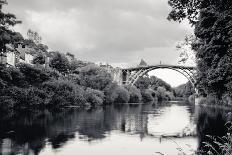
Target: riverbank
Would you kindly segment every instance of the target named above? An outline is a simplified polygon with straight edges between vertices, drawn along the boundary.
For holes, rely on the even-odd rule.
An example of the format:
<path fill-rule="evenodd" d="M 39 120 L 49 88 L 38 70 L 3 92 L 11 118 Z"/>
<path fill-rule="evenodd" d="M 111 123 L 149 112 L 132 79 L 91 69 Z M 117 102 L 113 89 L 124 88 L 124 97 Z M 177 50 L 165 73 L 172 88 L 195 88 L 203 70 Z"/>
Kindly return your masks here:
<path fill-rule="evenodd" d="M 1 66 L 0 71 L 0 106 L 2 111 L 26 109 L 54 109 L 68 107 L 94 107 L 109 104 L 139 103 L 144 102 L 146 103 L 156 101 L 172 99 L 169 92 L 164 88 L 158 85 L 156 85 L 157 90 L 149 89 L 139 89 L 134 86 L 121 86 L 114 82 L 110 73 L 108 73 L 105 69 L 93 64 L 89 64 L 72 71 L 71 70 L 67 73 L 60 72 L 54 68 L 28 64 L 19 64 L 15 67 L 9 67 Z M 142 87 L 141 83 L 139 87 Z"/>
<path fill-rule="evenodd" d="M 213 107 L 217 107 L 219 108 L 223 107 L 228 108 L 232 108 L 231 99 L 232 98 L 227 97 L 220 100 L 215 97 L 209 96 L 210 97 L 206 97 L 198 96 L 199 97 L 195 97 L 195 104 L 198 105 Z"/>

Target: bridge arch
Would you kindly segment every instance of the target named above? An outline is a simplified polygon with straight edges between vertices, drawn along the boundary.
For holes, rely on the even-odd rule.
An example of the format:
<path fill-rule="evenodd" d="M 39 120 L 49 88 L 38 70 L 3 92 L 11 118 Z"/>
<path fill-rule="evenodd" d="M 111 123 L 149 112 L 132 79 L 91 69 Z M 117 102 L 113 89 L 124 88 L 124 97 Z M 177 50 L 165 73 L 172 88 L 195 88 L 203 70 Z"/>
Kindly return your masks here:
<path fill-rule="evenodd" d="M 155 66 L 139 67 L 135 68 L 125 69 L 123 71 L 123 83 L 127 85 L 134 85 L 140 77 L 141 77 L 149 72 L 153 70 L 160 69 L 168 69 L 173 70 L 183 75 L 191 84 L 197 93 L 197 91 L 195 85 L 196 80 L 195 79 L 194 74 L 195 68 L 191 67 L 180 66 L 162 65 L 157 65 Z"/>

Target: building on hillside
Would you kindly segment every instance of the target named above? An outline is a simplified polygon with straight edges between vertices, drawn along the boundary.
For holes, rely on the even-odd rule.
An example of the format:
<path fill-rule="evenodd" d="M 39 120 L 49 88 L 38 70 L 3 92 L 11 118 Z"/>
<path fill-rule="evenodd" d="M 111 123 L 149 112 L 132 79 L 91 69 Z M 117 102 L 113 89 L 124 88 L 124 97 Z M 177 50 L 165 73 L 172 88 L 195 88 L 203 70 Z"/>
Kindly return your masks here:
<path fill-rule="evenodd" d="M 10 66 L 14 66 L 18 63 L 22 62 L 23 63 L 27 63 L 31 64 L 33 59 L 34 59 L 35 54 L 36 54 L 34 50 L 30 48 L 26 47 L 25 47 L 22 45 L 17 45 L 19 46 L 15 48 L 13 45 L 9 44 L 7 44 L 6 47 L 6 53 L 1 53 L 0 63 L 3 64 L 9 65 Z"/>
<path fill-rule="evenodd" d="M 7 49 L 6 58 L 5 64 L 9 65 L 10 66 L 16 66 L 14 65 L 18 62 L 19 56 L 20 53 L 16 50 L 14 50 L 16 49 L 12 47 L 14 46 L 12 46 L 8 44 L 7 46 L 6 44 L 6 51 Z"/>
<path fill-rule="evenodd" d="M 98 63 L 97 65 L 102 68 L 103 68 L 109 73 L 110 73 L 112 77 L 114 82 L 121 84 L 122 84 L 122 69 L 118 67 L 115 68 L 113 67 L 107 63 Z"/>
<path fill-rule="evenodd" d="M 68 52 L 66 53 L 66 57 L 70 63 L 71 62 L 75 59 L 75 56 L 72 54 Z"/>
<path fill-rule="evenodd" d="M 32 64 L 32 62 L 36 54 L 35 50 L 26 46 L 25 47 L 21 45 L 20 45 L 15 49 L 20 53 L 20 57 L 19 62 L 21 63 L 25 63 Z"/>
<path fill-rule="evenodd" d="M 142 58 L 138 66 L 140 67 L 144 67 L 148 66 L 148 65 Z"/>

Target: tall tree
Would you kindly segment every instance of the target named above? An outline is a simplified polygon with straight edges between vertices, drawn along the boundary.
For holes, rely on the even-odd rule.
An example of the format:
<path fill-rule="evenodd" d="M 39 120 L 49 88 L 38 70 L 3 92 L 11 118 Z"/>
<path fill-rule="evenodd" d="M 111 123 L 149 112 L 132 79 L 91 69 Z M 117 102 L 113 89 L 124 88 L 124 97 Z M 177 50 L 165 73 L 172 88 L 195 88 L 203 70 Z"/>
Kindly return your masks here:
<path fill-rule="evenodd" d="M 37 32 L 30 29 L 29 29 L 27 33 L 28 39 L 31 40 L 36 44 L 40 44 L 42 40 L 42 38 Z"/>
<path fill-rule="evenodd" d="M 58 52 L 56 52 L 52 58 L 50 62 L 50 67 L 54 68 L 55 69 L 64 74 L 67 73 L 68 73 L 70 66 L 69 62 L 65 55 Z"/>
<path fill-rule="evenodd" d="M 169 0 L 169 5 L 173 8 L 169 15 L 168 19 L 176 21 L 181 21 L 187 18 L 191 24 L 195 27 L 195 31 L 194 31 L 197 41 L 192 44 L 193 49 L 196 51 L 196 55 L 198 71 L 198 86 L 202 92 L 206 92 L 208 94 L 213 94 L 219 98 L 227 94 L 232 95 L 232 38 L 232 0 L 190 0 L 186 1 L 180 0 Z"/>
<path fill-rule="evenodd" d="M 15 32 L 10 29 L 17 24 L 21 23 L 21 21 L 17 20 L 16 16 L 14 14 L 8 13 L 4 13 L 2 9 L 3 6 L 7 4 L 8 4 L 6 0 L 0 0 L 0 53 L 5 53 L 6 51 L 6 44 L 12 43 L 13 44 L 19 42 L 22 38 L 22 36 L 18 33 Z"/>

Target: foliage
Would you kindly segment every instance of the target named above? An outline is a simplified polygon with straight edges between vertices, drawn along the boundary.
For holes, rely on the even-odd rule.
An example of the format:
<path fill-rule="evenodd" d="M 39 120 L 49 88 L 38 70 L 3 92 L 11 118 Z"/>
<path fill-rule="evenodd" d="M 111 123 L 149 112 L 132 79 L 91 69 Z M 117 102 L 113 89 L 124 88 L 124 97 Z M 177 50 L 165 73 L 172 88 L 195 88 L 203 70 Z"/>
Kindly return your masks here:
<path fill-rule="evenodd" d="M 231 143 L 232 145 L 231 132 L 232 132 L 231 123 L 232 117 L 230 108 L 221 108 L 218 106 L 211 106 L 210 108 L 207 106 L 203 106 L 199 109 L 198 113 L 197 122 L 197 132 L 199 135 L 199 154 L 214 155 L 214 154 L 221 155 L 227 154 L 230 155 L 232 152 Z"/>
<path fill-rule="evenodd" d="M 134 86 L 125 86 L 125 87 L 129 93 L 130 97 L 129 103 L 137 103 L 141 102 L 142 98 L 142 96 L 140 90 L 138 89 Z"/>
<path fill-rule="evenodd" d="M 109 103 L 114 103 L 119 104 L 128 103 L 130 99 L 130 95 L 128 91 L 123 87 L 116 85 L 118 84 L 113 83 L 112 84 L 108 86 L 105 90 L 106 94 L 106 102 Z"/>
<path fill-rule="evenodd" d="M 232 72 L 230 68 L 232 67 L 231 51 L 232 43 L 231 41 L 232 35 L 231 31 L 232 27 L 232 0 L 207 0 L 203 1 L 199 0 L 191 0 L 187 1 L 177 0 L 169 0 L 169 3 L 172 8 L 172 10 L 169 15 L 169 19 L 177 21 L 181 21 L 187 18 L 195 27 L 195 34 L 197 41 L 192 44 L 192 48 L 196 51 L 197 65 L 198 69 L 197 82 L 199 89 L 202 94 L 215 94 L 216 97 L 219 98 L 226 94 L 230 94 L 231 89 L 230 85 Z"/>
<path fill-rule="evenodd" d="M 103 105 L 104 100 L 104 96 L 105 97 L 103 92 L 98 90 L 90 89 L 92 88 L 87 88 L 85 91 L 85 95 L 84 95 L 87 102 L 89 103 L 93 106 Z"/>
<path fill-rule="evenodd" d="M 140 89 L 142 97 L 145 102 L 149 102 L 155 100 L 160 100 L 158 101 L 166 100 L 170 100 L 174 99 L 174 92 L 175 92 L 171 86 L 161 79 L 158 78 L 154 76 L 148 77 L 149 76 L 145 76 L 138 79 L 138 80 L 135 85 L 136 85 L 138 89 Z"/>
<path fill-rule="evenodd" d="M 54 68 L 55 69 L 64 74 L 68 73 L 70 66 L 69 62 L 65 55 L 61 53 L 57 52 L 56 52 L 52 58 L 50 62 L 50 67 Z"/>
<path fill-rule="evenodd" d="M 83 86 L 88 87 L 99 90 L 104 90 L 107 86 L 111 84 L 113 79 L 112 78 L 110 74 L 106 70 L 95 65 L 87 65 L 89 66 L 82 67 L 79 74 L 81 80 L 80 83 Z"/>
<path fill-rule="evenodd" d="M 57 79 L 59 80 L 55 80 L 44 82 L 41 87 L 42 88 L 46 91 L 49 97 L 48 98 L 46 102 L 49 106 L 56 107 L 56 108 L 61 107 L 73 105 L 78 106 L 84 106 L 82 105 L 86 102 L 84 96 L 84 91 L 81 86 L 76 85 L 70 81 L 65 80 L 61 79 Z"/>
<path fill-rule="evenodd" d="M 28 39 L 31 40 L 36 44 L 40 44 L 42 39 L 41 35 L 40 37 L 38 33 L 30 29 L 27 31 L 27 33 Z"/>
<path fill-rule="evenodd" d="M 0 78 L 2 85 L 2 87 L 0 87 L 1 90 L 1 88 L 3 89 L 10 86 L 16 86 L 21 87 L 26 85 L 25 76 L 21 73 L 19 69 L 12 67 L 7 67 L 9 68 L 4 67 L 0 67 Z"/>
<path fill-rule="evenodd" d="M 192 44 L 196 42 L 197 41 L 194 35 L 190 35 L 185 37 L 184 41 L 178 43 L 178 45 L 176 47 L 177 50 L 180 54 L 180 58 L 178 62 L 179 64 L 196 65 L 196 58 L 194 50 L 192 48 Z"/>
<path fill-rule="evenodd" d="M 174 97 L 173 93 L 168 91 L 163 87 L 159 86 L 157 89 L 156 94 L 158 101 L 164 101 L 162 100 L 166 101 L 174 99 Z"/>
<path fill-rule="evenodd" d="M 159 87 L 163 87 L 168 91 L 173 91 L 171 86 L 167 83 L 161 79 L 158 78 L 154 76 L 151 76 L 150 79 L 150 85 L 153 90 L 157 90 L 158 87 L 161 86 Z"/>
<path fill-rule="evenodd" d="M 177 97 L 182 97 L 187 98 L 193 94 L 194 94 L 195 91 L 191 83 L 189 82 L 185 83 L 187 84 L 183 84 L 175 88 L 175 93 Z"/>
<path fill-rule="evenodd" d="M 28 84 L 38 86 L 36 85 L 40 85 L 42 83 L 51 79 L 55 76 L 56 73 L 51 70 L 43 68 L 44 67 L 37 66 L 33 66 L 29 64 L 20 63 L 22 64 L 18 64 L 17 67 L 24 76 L 25 76 L 25 80 Z M 59 76 L 58 74 L 57 76 Z"/>
<path fill-rule="evenodd" d="M 145 77 L 140 77 L 135 84 L 136 87 L 141 90 L 148 89 L 148 88 L 150 84 L 150 78 L 147 76 L 143 76 Z"/>
<path fill-rule="evenodd" d="M 141 95 L 142 95 L 143 102 L 150 102 L 154 100 L 152 93 L 153 95 L 153 91 L 148 89 L 144 89 L 146 90 L 141 91 Z"/>
<path fill-rule="evenodd" d="M 74 61 L 73 59 L 70 63 L 70 70 L 73 71 L 77 71 L 77 69 L 82 69 L 80 68 L 85 67 L 89 65 L 93 65 L 94 64 L 90 62 L 86 62 L 79 60 L 74 59 Z"/>
<path fill-rule="evenodd" d="M 42 65 L 45 64 L 45 59 L 46 59 L 44 54 L 42 53 L 38 53 L 34 58 L 32 61 L 33 64 L 38 64 Z"/>
<path fill-rule="evenodd" d="M 15 32 L 10 29 L 17 24 L 21 23 L 21 21 L 17 20 L 16 16 L 14 14 L 8 13 L 4 13 L 2 10 L 3 5 L 7 4 L 7 1 L 5 0 L 1 0 L 0 3 L 0 19 L 1 17 L 0 24 L 0 53 L 5 52 L 6 52 L 6 44 L 10 44 L 10 43 L 14 44 L 19 42 L 22 38 L 22 36 L 18 33 Z"/>
<path fill-rule="evenodd" d="M 34 87 L 25 88 L 21 88 L 13 86 L 14 87 L 7 88 L 2 94 L 0 98 L 1 103 L 1 107 L 3 107 L 7 109 L 18 109 L 35 108 L 39 106 L 41 106 L 40 107 L 44 105 L 45 99 L 47 95 L 44 91 Z"/>

